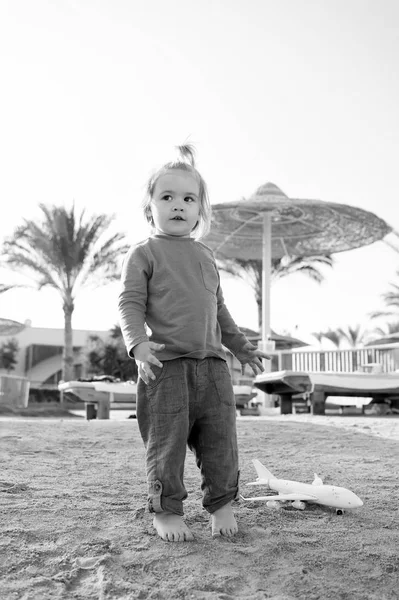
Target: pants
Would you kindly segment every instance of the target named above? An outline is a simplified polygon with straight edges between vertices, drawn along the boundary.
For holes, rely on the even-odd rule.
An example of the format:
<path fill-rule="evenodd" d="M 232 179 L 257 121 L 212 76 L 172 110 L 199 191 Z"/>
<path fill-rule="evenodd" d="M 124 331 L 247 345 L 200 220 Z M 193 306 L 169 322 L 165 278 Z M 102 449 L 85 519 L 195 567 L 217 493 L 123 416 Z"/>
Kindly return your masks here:
<path fill-rule="evenodd" d="M 150 365 L 156 377 L 147 384 L 139 377 L 137 392 L 137 418 L 141 435 L 146 449 L 146 465 L 149 490 L 148 507 L 150 512 L 168 511 L 183 516 L 183 502 L 188 496 L 183 482 L 184 466 L 187 444 L 194 453 L 201 475 L 201 488 L 203 492 L 203 506 L 211 514 L 238 496 L 238 457 L 235 401 L 230 373 L 226 362 L 218 358 L 209 357 L 204 359 L 182 358 L 165 361 L 162 368 Z"/>

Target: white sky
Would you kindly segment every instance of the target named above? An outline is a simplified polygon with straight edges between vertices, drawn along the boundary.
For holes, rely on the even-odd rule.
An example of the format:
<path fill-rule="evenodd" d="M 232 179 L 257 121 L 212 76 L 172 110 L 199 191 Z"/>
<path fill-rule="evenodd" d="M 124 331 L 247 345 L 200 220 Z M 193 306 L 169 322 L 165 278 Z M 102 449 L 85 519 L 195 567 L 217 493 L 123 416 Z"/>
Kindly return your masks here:
<path fill-rule="evenodd" d="M 169 158 L 169 149 L 190 137 L 198 149 L 198 166 L 209 186 L 212 203 L 230 201 L 252 194 L 259 185 L 271 180 L 288 195 L 350 204 L 372 211 L 399 230 L 399 191 L 398 168 L 399 146 L 399 3 L 395 0 L 245 0 L 168 0 L 2 0 L 0 7 L 0 242 L 26 217 L 36 217 L 39 203 L 75 205 L 89 212 L 117 213 L 116 225 L 134 242 L 144 238 L 147 231 L 138 208 L 150 170 Z M 388 290 L 399 264 L 399 255 L 380 242 L 366 248 L 336 255 L 336 265 L 321 286 L 296 275 L 274 285 L 272 292 L 272 327 L 280 332 L 289 331 L 310 341 L 309 334 L 325 328 L 358 324 L 370 326 L 369 312 L 383 307 L 380 295 Z M 63 327 L 63 315 L 58 297 L 52 292 L 14 291 L 0 296 L 0 316 L 23 321 L 30 318 L 34 326 Z M 116 285 L 77 298 L 73 327 L 107 329 L 117 322 Z M 238 325 L 257 328 L 257 308 L 249 286 L 222 277 L 226 302 Z"/>

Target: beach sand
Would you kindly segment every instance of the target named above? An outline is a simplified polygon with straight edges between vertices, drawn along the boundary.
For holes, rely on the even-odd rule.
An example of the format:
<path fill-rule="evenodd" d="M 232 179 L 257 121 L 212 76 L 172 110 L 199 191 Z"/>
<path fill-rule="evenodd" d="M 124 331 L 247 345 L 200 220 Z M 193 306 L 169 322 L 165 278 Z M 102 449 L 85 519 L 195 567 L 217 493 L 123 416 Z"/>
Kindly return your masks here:
<path fill-rule="evenodd" d="M 136 420 L 87 422 L 83 419 L 3 418 L 0 422 L 0 448 L 2 467 L 0 478 L 1 519 L 0 586 L 2 599 L 171 599 L 326 600 L 390 600 L 399 597 L 399 526 L 398 500 L 399 417 L 313 417 L 309 415 L 274 416 L 240 418 L 237 423 L 240 454 L 241 492 L 261 495 L 265 489 L 247 488 L 245 484 L 257 478 L 251 460 L 258 457 L 276 476 L 312 483 L 314 471 L 327 483 L 348 487 L 363 499 L 365 506 L 339 517 L 328 507 L 309 505 L 304 512 L 288 506 L 276 512 L 261 503 L 239 501 L 234 508 L 240 531 L 234 539 L 211 538 L 208 514 L 202 509 L 199 474 L 192 455 L 187 455 L 185 482 L 189 496 L 185 504 L 186 519 L 195 536 L 195 542 L 167 543 L 157 537 L 152 528 L 151 517 L 146 511 L 146 487 L 143 448 Z"/>

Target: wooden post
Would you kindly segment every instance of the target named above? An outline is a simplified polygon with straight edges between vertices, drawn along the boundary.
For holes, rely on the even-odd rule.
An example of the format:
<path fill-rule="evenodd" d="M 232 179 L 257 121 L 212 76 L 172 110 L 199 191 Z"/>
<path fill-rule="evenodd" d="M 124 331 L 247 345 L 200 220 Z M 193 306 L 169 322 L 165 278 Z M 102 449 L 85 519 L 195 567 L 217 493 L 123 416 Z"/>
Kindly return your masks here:
<path fill-rule="evenodd" d="M 281 395 L 280 396 L 280 413 L 283 414 L 292 414 L 293 410 L 292 405 L 292 395 L 290 394 L 283 394 Z"/>
<path fill-rule="evenodd" d="M 89 420 L 96 419 L 96 408 L 94 403 L 86 403 L 86 418 L 89 422 Z"/>
<path fill-rule="evenodd" d="M 98 402 L 97 419 L 102 419 L 102 420 L 111 418 L 110 417 L 110 394 L 105 397 L 106 398 L 101 398 Z"/>
<path fill-rule="evenodd" d="M 325 415 L 325 405 L 326 395 L 324 391 L 314 391 L 311 395 L 312 409 L 312 413 L 315 415 Z"/>

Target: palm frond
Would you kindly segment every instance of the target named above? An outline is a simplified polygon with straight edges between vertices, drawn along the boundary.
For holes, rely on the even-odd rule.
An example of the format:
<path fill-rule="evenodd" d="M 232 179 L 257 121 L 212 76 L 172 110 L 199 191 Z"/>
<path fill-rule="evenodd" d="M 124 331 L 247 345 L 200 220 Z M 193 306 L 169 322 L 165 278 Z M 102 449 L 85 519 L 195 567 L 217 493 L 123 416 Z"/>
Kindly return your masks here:
<path fill-rule="evenodd" d="M 369 338 L 370 334 L 362 328 L 361 324 L 358 324 L 354 326 L 347 326 L 346 329 L 342 328 L 338 328 L 337 331 L 342 340 L 346 340 L 351 347 L 356 347 L 365 343 Z"/>
<path fill-rule="evenodd" d="M 295 256 L 272 260 L 272 280 L 275 281 L 292 274 L 298 272 L 303 274 L 315 281 L 317 283 L 322 283 L 324 276 L 320 270 L 320 267 L 324 266 L 333 267 L 334 263 L 333 258 L 329 255 L 319 255 L 311 257 L 299 257 Z"/>
<path fill-rule="evenodd" d="M 17 288 L 15 287 L 19 287 L 18 286 L 10 284 L 8 285 L 4 284 L 0 284 L 0 294 L 11 290 Z"/>
<path fill-rule="evenodd" d="M 63 207 L 41 205 L 39 205 L 44 218 L 39 222 L 25 220 L 24 224 L 16 229 L 13 235 L 5 241 L 2 253 L 6 264 L 24 272 L 36 280 L 38 287 L 50 285 L 59 290 L 72 290 L 80 274 L 80 285 L 91 275 L 100 270 L 105 281 L 113 280 L 118 269 L 118 260 L 128 250 L 128 245 L 124 243 L 124 235 L 117 233 L 102 241 L 114 217 L 107 215 L 99 215 L 84 220 L 84 211 L 77 215 L 74 206 L 68 210 Z"/>

